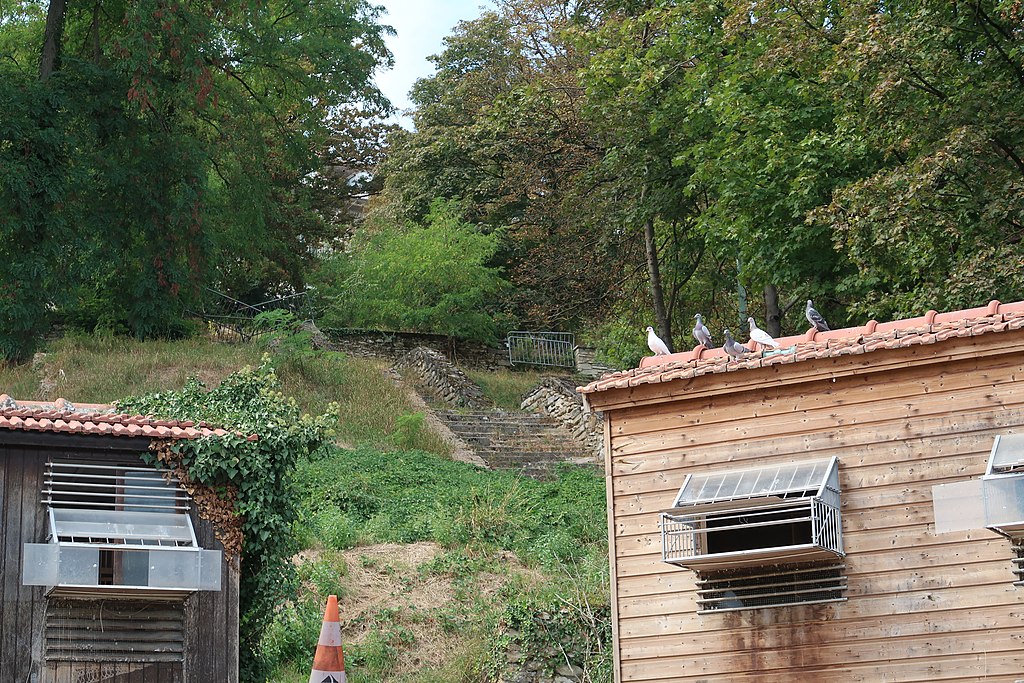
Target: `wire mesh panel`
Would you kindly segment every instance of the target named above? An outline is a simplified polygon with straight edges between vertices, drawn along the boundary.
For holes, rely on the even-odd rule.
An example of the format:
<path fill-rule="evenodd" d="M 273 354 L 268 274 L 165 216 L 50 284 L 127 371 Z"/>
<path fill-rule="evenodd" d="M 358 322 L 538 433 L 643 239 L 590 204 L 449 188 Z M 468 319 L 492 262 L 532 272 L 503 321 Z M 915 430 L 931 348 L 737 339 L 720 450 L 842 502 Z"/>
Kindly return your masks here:
<path fill-rule="evenodd" d="M 547 332 L 514 331 L 508 333 L 506 342 L 509 353 L 509 360 L 512 365 L 521 364 L 575 368 L 576 362 L 574 335 L 570 333 Z"/>

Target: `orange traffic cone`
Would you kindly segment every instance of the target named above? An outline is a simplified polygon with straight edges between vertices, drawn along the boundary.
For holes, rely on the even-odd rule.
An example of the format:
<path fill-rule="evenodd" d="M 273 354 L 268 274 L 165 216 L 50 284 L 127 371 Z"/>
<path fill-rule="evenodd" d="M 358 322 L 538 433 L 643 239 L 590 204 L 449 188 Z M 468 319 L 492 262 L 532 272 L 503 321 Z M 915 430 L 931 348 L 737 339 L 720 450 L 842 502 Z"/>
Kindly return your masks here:
<path fill-rule="evenodd" d="M 342 646 L 337 597 L 331 594 L 328 599 L 309 683 L 346 683 L 347 679 L 344 669 L 344 658 Z"/>

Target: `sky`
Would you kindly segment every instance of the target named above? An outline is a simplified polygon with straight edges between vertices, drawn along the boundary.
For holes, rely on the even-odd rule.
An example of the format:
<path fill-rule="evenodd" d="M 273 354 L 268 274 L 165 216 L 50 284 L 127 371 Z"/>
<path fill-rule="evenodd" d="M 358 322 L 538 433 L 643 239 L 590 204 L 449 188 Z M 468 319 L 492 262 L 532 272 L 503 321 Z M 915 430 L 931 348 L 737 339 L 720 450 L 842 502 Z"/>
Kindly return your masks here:
<path fill-rule="evenodd" d="M 384 5 L 388 12 L 380 21 L 395 28 L 398 34 L 387 39 L 388 46 L 395 58 L 395 66 L 392 70 L 378 73 L 376 79 L 378 86 L 400 112 L 411 107 L 407 94 L 416 79 L 431 75 L 435 69 L 426 57 L 441 52 L 443 38 L 447 36 L 458 22 L 479 16 L 483 8 L 493 8 L 493 0 L 375 0 L 374 4 Z M 403 115 L 397 121 L 406 127 L 412 128 L 411 119 Z"/>

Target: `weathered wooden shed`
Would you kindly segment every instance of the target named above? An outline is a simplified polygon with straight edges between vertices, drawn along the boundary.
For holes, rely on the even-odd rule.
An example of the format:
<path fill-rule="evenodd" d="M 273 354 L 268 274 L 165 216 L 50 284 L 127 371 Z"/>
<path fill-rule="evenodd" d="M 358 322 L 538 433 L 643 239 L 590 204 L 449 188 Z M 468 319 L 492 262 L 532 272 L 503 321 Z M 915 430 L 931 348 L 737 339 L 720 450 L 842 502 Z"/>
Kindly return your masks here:
<path fill-rule="evenodd" d="M 0 409 L 0 681 L 24 683 L 183 683 L 238 680 L 239 563 L 217 540 L 214 527 L 200 515 L 190 495 L 170 472 L 161 472 L 141 460 L 154 441 L 198 438 L 223 431 L 196 424 L 116 414 L 107 406 L 73 406 L 62 399 L 52 404 L 18 401 L 2 393 Z"/>
<path fill-rule="evenodd" d="M 781 349 L 730 362 L 718 348 L 644 359 L 639 369 L 613 374 L 580 388 L 590 408 L 604 413 L 612 589 L 615 680 L 682 683 L 765 682 L 1013 682 L 1024 679 L 1024 598 L 1021 537 L 1024 533 L 1024 328 L 1024 302 L 989 306 L 853 328 L 780 339 Z"/>

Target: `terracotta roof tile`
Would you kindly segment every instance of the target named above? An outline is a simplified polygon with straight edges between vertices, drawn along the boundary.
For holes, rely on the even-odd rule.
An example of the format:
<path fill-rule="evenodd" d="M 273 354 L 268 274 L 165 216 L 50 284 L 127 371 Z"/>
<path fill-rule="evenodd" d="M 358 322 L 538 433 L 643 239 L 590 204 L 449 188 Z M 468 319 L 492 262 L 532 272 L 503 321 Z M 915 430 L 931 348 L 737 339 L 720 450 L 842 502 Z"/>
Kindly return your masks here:
<path fill-rule="evenodd" d="M 882 323 L 872 320 L 863 326 L 822 332 L 812 329 L 803 334 L 777 339 L 782 350 L 757 351 L 755 356 L 732 362 L 721 348 L 708 349 L 701 345 L 688 352 L 642 358 L 639 368 L 606 375 L 577 390 L 583 394 L 702 376 L 825 358 L 868 353 L 884 349 L 896 349 L 942 342 L 952 338 L 974 336 L 1024 329 L 1024 301 L 1003 304 L 994 300 L 985 306 L 943 313 L 930 310 L 924 316 Z M 0 394 L 0 406 L 5 397 Z"/>
<path fill-rule="evenodd" d="M 16 401 L 3 392 L 0 396 L 0 429 L 43 432 L 179 439 L 193 439 L 213 435 L 222 436 L 228 434 L 227 430 L 212 427 L 204 422 L 161 420 L 146 416 L 115 413 L 115 406 L 98 404 L 73 404 L 62 397 L 52 402 Z M 256 441 L 257 435 L 247 435 L 247 440 Z"/>

